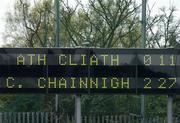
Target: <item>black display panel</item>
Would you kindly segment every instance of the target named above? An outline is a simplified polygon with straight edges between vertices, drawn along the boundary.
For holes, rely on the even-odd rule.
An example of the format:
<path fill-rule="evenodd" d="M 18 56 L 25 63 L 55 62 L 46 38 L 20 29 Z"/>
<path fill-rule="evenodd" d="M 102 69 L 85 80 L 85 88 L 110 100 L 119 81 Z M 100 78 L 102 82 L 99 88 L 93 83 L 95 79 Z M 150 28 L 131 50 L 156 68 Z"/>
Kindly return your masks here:
<path fill-rule="evenodd" d="M 180 93 L 180 49 L 107 49 L 85 48 L 0 48 L 0 93 L 51 93 L 74 94 L 106 94 L 115 93 L 119 94 L 123 93 L 140 94 L 146 94 L 150 93 L 159 94 L 163 94 Z"/>

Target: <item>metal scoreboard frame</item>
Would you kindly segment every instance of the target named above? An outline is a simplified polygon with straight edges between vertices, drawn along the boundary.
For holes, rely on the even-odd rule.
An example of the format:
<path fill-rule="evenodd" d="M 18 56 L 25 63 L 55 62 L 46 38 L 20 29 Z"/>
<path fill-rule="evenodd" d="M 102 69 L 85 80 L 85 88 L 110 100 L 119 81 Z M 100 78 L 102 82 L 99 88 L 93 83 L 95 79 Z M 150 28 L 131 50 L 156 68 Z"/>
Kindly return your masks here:
<path fill-rule="evenodd" d="M 128 93 L 135 94 L 167 94 L 180 93 L 180 49 L 114 49 L 86 48 L 0 48 L 0 93 L 51 93 L 74 94 L 111 94 L 109 93 L 124 94 Z"/>

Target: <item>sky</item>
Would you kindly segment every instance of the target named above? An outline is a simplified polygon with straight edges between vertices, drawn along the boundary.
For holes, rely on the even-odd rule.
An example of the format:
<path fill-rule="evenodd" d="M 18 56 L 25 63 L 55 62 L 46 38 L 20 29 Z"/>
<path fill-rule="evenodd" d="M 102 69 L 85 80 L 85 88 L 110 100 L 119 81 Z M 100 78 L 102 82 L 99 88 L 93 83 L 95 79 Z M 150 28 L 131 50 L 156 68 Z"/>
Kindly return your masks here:
<path fill-rule="evenodd" d="M 7 11 L 12 11 L 13 9 L 12 8 L 14 1 L 15 0 L 0 0 L 1 1 L 0 4 L 0 44 L 1 46 L 4 42 L 2 40 L 2 33 L 4 32 L 5 28 L 6 14 Z"/>
<path fill-rule="evenodd" d="M 5 32 L 6 13 L 10 11 L 13 12 L 13 5 L 15 2 L 15 0 L 0 0 L 1 1 L 0 4 L 0 46 L 4 44 L 4 42 L 2 38 L 3 34 L 4 30 Z M 153 10 L 154 11 L 152 11 L 154 15 L 158 13 L 159 11 L 159 9 L 157 8 L 164 7 L 168 7 L 172 5 L 175 5 L 177 9 L 177 18 L 179 18 L 180 20 L 180 0 L 148 0 L 148 4 L 150 7 L 151 8 L 154 4 Z M 70 0 L 67 2 L 71 5 L 75 5 L 75 0 Z M 86 3 L 87 0 L 80 0 L 84 3 Z M 141 0 L 136 0 L 139 2 L 141 2 Z M 33 0 L 27 0 L 30 1 L 35 1 Z"/>

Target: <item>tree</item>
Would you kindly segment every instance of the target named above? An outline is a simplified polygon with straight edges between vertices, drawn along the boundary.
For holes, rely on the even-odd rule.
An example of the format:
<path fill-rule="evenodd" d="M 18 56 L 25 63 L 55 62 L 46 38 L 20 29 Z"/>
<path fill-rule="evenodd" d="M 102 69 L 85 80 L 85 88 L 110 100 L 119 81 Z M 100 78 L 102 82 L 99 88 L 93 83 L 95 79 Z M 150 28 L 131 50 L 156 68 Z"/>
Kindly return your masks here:
<path fill-rule="evenodd" d="M 15 6 L 14 9 L 15 9 L 14 13 L 8 13 L 7 22 L 7 28 L 4 38 L 5 41 L 10 43 L 13 47 L 40 47 L 45 46 L 45 43 L 43 38 L 45 33 L 44 30 L 44 13 L 47 12 L 48 14 L 47 20 L 48 22 L 52 21 L 53 17 L 52 14 L 50 14 L 52 11 L 52 0 L 48 0 L 44 2 L 41 2 L 35 3 L 35 6 L 30 6 L 30 3 L 25 2 L 22 0 L 16 0 Z M 52 29 L 53 27 L 52 23 L 48 23 L 48 28 L 49 30 L 48 37 L 53 37 Z M 50 44 L 52 43 L 51 41 Z"/>
<path fill-rule="evenodd" d="M 89 42 L 90 47 L 100 47 L 104 48 L 113 47 L 138 47 L 139 45 L 140 31 L 140 27 L 138 15 L 138 10 L 139 8 L 133 0 L 89 0 L 89 2 L 88 9 L 77 0 L 77 6 L 73 9 L 68 6 L 63 2 L 64 7 L 65 7 L 61 14 L 62 16 L 62 22 L 70 38 L 70 42 L 76 46 L 80 46 L 85 42 Z M 80 9 L 78 9 L 78 6 L 80 6 Z"/>
<path fill-rule="evenodd" d="M 178 48 L 180 46 L 179 42 L 180 26 L 180 20 L 177 20 L 175 17 L 176 8 L 173 6 L 167 10 L 166 8 L 162 8 L 160 9 L 160 13 L 158 14 L 153 17 L 149 14 L 148 23 L 148 31 L 147 29 L 148 35 L 148 41 L 147 43 L 148 47 L 155 48 Z M 151 10 L 149 10 L 149 13 L 151 13 Z"/>

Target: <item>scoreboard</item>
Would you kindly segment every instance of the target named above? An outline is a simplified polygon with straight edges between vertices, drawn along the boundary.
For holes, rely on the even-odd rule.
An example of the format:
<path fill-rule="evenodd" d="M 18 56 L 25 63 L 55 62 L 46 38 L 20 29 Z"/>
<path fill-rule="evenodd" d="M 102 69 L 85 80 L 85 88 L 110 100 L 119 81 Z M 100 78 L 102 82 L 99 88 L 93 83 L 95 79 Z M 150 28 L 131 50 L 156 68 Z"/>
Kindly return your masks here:
<path fill-rule="evenodd" d="M 110 49 L 88 48 L 0 48 L 0 93 L 51 93 L 74 94 L 108 94 L 112 93 L 123 94 L 129 93 L 134 94 L 147 94 L 152 93 L 159 94 L 180 93 L 180 49 Z"/>

